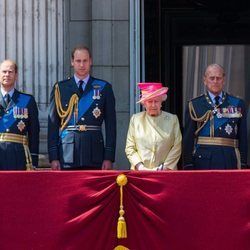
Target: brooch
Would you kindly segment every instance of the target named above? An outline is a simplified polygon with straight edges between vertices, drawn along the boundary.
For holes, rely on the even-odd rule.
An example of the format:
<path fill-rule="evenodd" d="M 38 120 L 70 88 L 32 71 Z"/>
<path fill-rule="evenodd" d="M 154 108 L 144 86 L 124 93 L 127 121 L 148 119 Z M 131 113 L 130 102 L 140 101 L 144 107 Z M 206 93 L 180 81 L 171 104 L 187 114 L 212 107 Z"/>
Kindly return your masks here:
<path fill-rule="evenodd" d="M 21 133 L 25 128 L 27 126 L 25 124 L 22 120 L 20 121 L 19 122 L 17 125 L 18 128 Z"/>
<path fill-rule="evenodd" d="M 92 113 L 96 119 L 101 115 L 101 111 L 97 106 L 92 112 Z"/>

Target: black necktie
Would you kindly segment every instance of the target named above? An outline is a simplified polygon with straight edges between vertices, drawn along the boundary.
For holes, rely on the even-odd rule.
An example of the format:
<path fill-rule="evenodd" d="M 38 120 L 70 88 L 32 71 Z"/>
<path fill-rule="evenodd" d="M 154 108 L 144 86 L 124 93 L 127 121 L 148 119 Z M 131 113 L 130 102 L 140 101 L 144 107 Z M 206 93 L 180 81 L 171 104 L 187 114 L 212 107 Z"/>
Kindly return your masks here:
<path fill-rule="evenodd" d="M 9 94 L 7 93 L 4 98 L 6 104 L 6 108 L 7 107 L 11 99 Z"/>
<path fill-rule="evenodd" d="M 218 106 L 219 104 L 220 96 L 217 96 L 213 99 L 215 99 L 215 105 Z"/>
<path fill-rule="evenodd" d="M 81 96 L 83 93 L 83 82 L 84 84 L 83 80 L 80 80 L 79 82 L 79 86 L 78 86 L 80 94 Z"/>

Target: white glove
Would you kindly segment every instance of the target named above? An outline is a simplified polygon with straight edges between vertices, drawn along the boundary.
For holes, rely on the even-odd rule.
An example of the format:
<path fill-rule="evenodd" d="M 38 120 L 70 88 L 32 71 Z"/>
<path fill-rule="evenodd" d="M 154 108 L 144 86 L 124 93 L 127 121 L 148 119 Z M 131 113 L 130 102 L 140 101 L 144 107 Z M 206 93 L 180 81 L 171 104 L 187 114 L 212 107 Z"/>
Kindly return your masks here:
<path fill-rule="evenodd" d="M 146 170 L 143 163 L 141 162 L 137 164 L 136 165 L 136 169 L 139 170 Z"/>
<path fill-rule="evenodd" d="M 163 163 L 159 165 L 156 169 L 156 171 L 163 171 L 164 170 L 163 166 L 164 168 L 164 164 Z"/>

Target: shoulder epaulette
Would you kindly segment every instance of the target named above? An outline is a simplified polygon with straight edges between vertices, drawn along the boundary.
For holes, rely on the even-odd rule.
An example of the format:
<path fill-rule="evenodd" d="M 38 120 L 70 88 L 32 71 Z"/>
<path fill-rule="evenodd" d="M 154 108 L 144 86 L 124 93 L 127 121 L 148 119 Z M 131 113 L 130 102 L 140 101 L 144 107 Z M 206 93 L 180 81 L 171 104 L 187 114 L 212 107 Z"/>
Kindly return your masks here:
<path fill-rule="evenodd" d="M 204 96 L 204 94 L 200 94 L 202 95 L 194 97 L 193 98 L 188 101 L 188 102 L 199 99 Z"/>
<path fill-rule="evenodd" d="M 229 93 L 227 93 L 228 96 L 232 98 L 243 100 L 245 100 L 241 97 L 243 96 L 236 96 Z"/>
<path fill-rule="evenodd" d="M 26 92 L 20 91 L 18 90 L 19 93 L 23 95 L 31 96 L 32 97 L 34 95 Z"/>
<path fill-rule="evenodd" d="M 71 78 L 69 76 L 68 78 L 60 81 L 55 82 L 58 84 L 62 84 L 69 81 Z"/>

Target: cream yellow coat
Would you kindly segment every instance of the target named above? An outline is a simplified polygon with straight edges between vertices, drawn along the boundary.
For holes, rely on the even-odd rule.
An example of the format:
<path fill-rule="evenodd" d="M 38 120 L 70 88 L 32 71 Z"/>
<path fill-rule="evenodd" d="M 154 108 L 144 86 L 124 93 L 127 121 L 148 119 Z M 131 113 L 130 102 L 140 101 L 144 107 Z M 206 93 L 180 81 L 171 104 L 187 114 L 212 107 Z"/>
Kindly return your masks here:
<path fill-rule="evenodd" d="M 156 170 L 157 167 L 163 163 L 163 169 L 169 169 L 173 170 L 177 169 L 177 163 L 180 157 L 181 153 L 181 147 L 182 137 L 181 133 L 178 119 L 176 115 L 166 112 L 162 111 L 160 115 L 155 117 L 153 116 L 149 116 L 146 111 L 135 114 L 131 117 L 128 131 L 125 151 L 128 159 L 131 165 L 131 169 L 135 169 L 135 165 L 141 162 L 144 164 L 145 170 Z"/>

